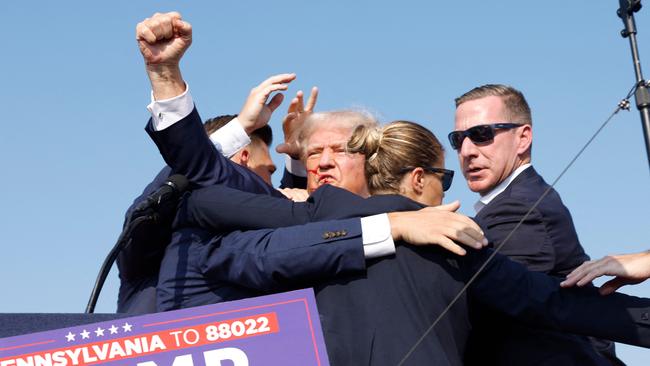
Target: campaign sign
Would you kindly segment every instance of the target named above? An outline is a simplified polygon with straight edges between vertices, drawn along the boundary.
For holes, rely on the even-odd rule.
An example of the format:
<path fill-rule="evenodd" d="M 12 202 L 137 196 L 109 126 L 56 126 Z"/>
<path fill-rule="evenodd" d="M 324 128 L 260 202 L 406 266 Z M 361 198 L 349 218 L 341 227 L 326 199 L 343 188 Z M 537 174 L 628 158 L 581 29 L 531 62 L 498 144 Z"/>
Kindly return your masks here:
<path fill-rule="evenodd" d="M 308 289 L 163 313 L 159 313 L 73 327 L 21 336 L 0 339 L 0 366 L 69 366 L 106 364 L 110 365 L 159 366 L 165 365 L 182 366 L 203 365 L 207 366 L 306 365 L 329 365 L 312 289 Z"/>

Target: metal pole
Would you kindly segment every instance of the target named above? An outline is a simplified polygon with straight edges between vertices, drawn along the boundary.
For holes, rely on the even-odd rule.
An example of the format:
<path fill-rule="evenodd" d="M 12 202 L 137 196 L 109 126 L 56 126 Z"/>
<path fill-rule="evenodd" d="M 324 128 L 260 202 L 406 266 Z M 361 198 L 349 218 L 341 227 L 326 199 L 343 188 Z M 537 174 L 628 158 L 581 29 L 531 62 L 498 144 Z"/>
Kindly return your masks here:
<path fill-rule="evenodd" d="M 637 107 L 640 113 L 645 140 L 646 151 L 650 168 L 650 94 L 645 80 L 643 79 L 640 62 L 636 37 L 637 31 L 633 14 L 641 9 L 641 0 L 619 0 L 620 7 L 617 11 L 617 15 L 621 18 L 624 24 L 625 28 L 621 31 L 621 35 L 625 38 L 629 38 L 635 72 L 637 87 L 635 94 L 635 99 Z"/>

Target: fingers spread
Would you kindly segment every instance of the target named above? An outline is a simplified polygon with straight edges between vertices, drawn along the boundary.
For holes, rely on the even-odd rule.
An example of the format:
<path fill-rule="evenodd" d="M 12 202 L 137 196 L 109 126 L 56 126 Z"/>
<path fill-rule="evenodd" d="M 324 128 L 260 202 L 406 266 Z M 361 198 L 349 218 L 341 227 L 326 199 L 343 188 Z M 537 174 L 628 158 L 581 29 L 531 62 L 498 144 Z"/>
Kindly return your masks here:
<path fill-rule="evenodd" d="M 271 111 L 272 112 L 280 106 L 284 98 L 284 95 L 280 93 L 273 96 L 267 105 L 268 107 Z"/>
<path fill-rule="evenodd" d="M 316 86 L 312 87 L 311 93 L 306 105 L 305 110 L 309 112 L 313 112 L 318 98 L 319 89 Z"/>
<path fill-rule="evenodd" d="M 622 278 L 617 277 L 611 280 L 610 280 L 603 284 L 599 290 L 600 294 L 603 295 L 608 295 L 615 292 L 616 290 L 627 283 L 624 278 Z"/>
<path fill-rule="evenodd" d="M 451 252 L 461 256 L 463 256 L 466 254 L 466 250 L 449 239 L 443 236 L 437 241 L 437 244 Z"/>
<path fill-rule="evenodd" d="M 285 90 L 289 89 L 288 88 L 288 84 L 274 84 L 266 86 L 262 89 L 254 89 L 256 93 L 260 91 L 260 96 L 264 101 L 268 98 L 270 94 L 276 91 Z"/>
<path fill-rule="evenodd" d="M 265 87 L 269 85 L 276 84 L 280 84 L 289 83 L 295 79 L 296 78 L 296 74 L 292 73 L 288 73 L 284 74 L 280 74 L 276 75 L 270 77 L 264 81 L 258 86 L 263 87 Z"/>
<path fill-rule="evenodd" d="M 471 247 L 475 249 L 480 249 L 484 246 L 482 242 L 477 240 L 471 235 L 464 231 L 460 231 L 458 232 L 457 232 L 454 239 L 455 241 L 467 246 Z"/>
<path fill-rule="evenodd" d="M 297 97 L 294 97 L 291 101 L 288 108 L 287 113 L 286 117 L 285 115 L 285 120 L 287 120 L 291 114 L 294 118 L 298 110 L 298 105 L 299 101 Z"/>
<path fill-rule="evenodd" d="M 296 107 L 296 112 L 300 113 L 304 112 L 304 92 L 303 94 L 302 90 L 299 90 L 296 95 L 296 97 L 295 99 L 297 100 Z"/>

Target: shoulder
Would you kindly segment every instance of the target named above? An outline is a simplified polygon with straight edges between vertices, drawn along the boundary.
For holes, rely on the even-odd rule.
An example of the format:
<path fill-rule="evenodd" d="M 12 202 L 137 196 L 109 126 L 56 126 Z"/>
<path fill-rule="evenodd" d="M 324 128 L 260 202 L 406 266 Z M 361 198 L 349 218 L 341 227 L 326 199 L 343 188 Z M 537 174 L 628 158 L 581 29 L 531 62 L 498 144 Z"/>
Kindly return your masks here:
<path fill-rule="evenodd" d="M 530 167 L 517 176 L 508 187 L 491 202 L 485 209 L 501 211 L 502 206 L 508 206 L 508 202 L 517 201 L 523 206 L 532 207 L 543 197 L 542 201 L 539 202 L 538 209 L 543 212 L 547 210 L 559 207 L 564 207 L 558 192 L 545 181 L 542 176 L 537 173 L 533 167 Z"/>

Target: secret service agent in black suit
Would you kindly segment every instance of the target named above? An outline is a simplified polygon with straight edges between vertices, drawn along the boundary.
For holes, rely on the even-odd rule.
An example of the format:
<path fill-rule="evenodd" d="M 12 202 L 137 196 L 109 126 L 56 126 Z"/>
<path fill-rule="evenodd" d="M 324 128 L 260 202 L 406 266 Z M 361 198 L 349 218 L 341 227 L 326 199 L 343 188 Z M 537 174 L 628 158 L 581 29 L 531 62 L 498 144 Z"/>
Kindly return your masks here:
<path fill-rule="evenodd" d="M 489 84 L 474 88 L 456 99 L 455 126 L 449 137 L 451 145 L 457 151 L 461 169 L 471 191 L 482 194 L 480 200 L 476 203 L 477 221 L 492 244 L 502 246 L 500 252 L 530 269 L 554 276 L 563 277 L 588 258 L 579 241 L 569 212 L 555 190 L 550 190 L 540 203 L 521 224 L 507 241 L 509 234 L 549 187 L 531 166 L 533 137 L 532 117 L 528 103 L 521 92 L 507 85 Z M 478 316 L 468 350 L 467 365 L 510 365 L 514 364 L 579 366 L 623 364 L 616 358 L 613 343 L 553 332 L 531 329 L 488 312 Z"/>
<path fill-rule="evenodd" d="M 474 352 L 467 354 L 472 364 L 481 364 L 487 360 L 478 354 L 489 352 L 494 358 L 490 363 L 503 365 L 520 363 L 526 361 L 537 364 L 572 365 L 577 363 L 581 365 L 608 365 L 621 363 L 615 356 L 612 343 L 545 330 L 532 328 L 520 323 L 512 321 L 493 311 L 478 309 L 475 322 L 477 326 L 472 334 L 470 344 Z M 530 270 L 542 272 L 558 278 L 564 278 L 574 268 L 589 259 L 579 242 L 570 213 L 562 202 L 558 193 L 552 188 L 546 196 L 514 233 L 501 249 L 500 253 L 525 266 Z M 509 184 L 507 188 L 479 211 L 475 219 L 493 243 L 502 243 L 535 202 L 549 187 L 532 166 L 528 166 Z M 608 347 L 612 348 L 607 356 L 611 361 L 599 355 L 600 349 Z M 594 351 L 594 344 L 603 344 Z"/>

